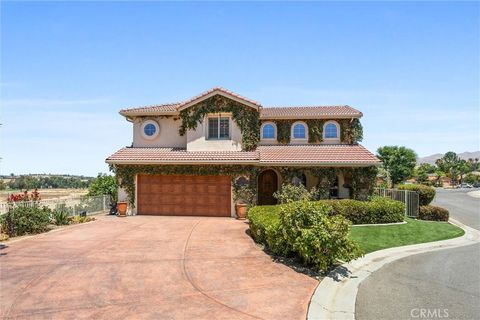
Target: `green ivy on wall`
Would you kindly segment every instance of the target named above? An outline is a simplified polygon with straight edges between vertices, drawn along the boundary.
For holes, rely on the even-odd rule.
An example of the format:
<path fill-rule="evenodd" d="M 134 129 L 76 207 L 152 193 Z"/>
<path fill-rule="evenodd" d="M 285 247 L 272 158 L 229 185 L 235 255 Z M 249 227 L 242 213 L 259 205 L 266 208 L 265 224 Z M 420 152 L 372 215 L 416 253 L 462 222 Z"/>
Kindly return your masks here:
<path fill-rule="evenodd" d="M 293 120 L 273 120 L 273 122 L 275 122 L 277 129 L 277 141 L 284 144 L 288 144 L 290 142 L 291 136 L 290 138 L 291 132 L 291 127 L 294 122 Z"/>
<path fill-rule="evenodd" d="M 187 130 L 194 130 L 197 126 L 199 122 L 203 122 L 205 116 L 211 113 L 228 112 L 232 114 L 233 121 L 238 125 L 242 133 L 242 145 L 244 150 L 249 151 L 255 149 L 260 139 L 260 127 L 259 112 L 253 108 L 247 107 L 237 102 L 224 97 L 222 96 L 216 95 L 179 112 L 182 123 L 179 130 L 179 134 L 183 136 Z"/>
<path fill-rule="evenodd" d="M 342 143 L 355 144 L 362 141 L 363 137 L 363 128 L 359 120 L 360 119 L 331 119 L 340 124 L 340 139 Z M 323 141 L 323 127 L 326 121 L 323 119 L 307 119 L 305 122 L 308 128 L 308 143 L 319 143 Z M 277 128 L 277 141 L 283 144 L 286 144 L 290 143 L 291 137 L 291 126 L 297 120 L 267 120 L 274 122 Z"/>
<path fill-rule="evenodd" d="M 241 176 L 245 176 L 248 180 L 248 187 L 252 193 L 257 194 L 257 180 L 259 173 L 268 168 L 240 165 L 110 165 L 110 170 L 114 172 L 120 187 L 125 189 L 127 194 L 129 203 L 133 208 L 135 201 L 135 176 L 139 174 L 185 175 L 223 175 L 230 176 L 232 180 L 233 191 L 237 193 L 241 186 L 237 184 L 237 179 Z M 273 167 L 281 174 L 284 183 L 290 183 L 294 177 L 298 177 L 303 173 L 309 172 L 314 176 L 318 178 L 317 188 L 322 198 L 328 198 L 330 189 L 334 184 L 339 173 L 343 173 L 345 182 L 344 187 L 351 189 L 351 198 L 364 200 L 373 194 L 373 190 L 375 186 L 378 167 L 366 167 L 353 168 L 345 167 L 340 168 L 332 167 Z"/>
<path fill-rule="evenodd" d="M 139 174 L 150 174 L 173 175 L 222 175 L 231 176 L 235 191 L 235 180 L 240 176 L 244 175 L 248 177 L 250 188 L 256 192 L 256 186 L 257 178 L 260 168 L 252 166 L 236 165 L 110 165 L 110 170 L 115 173 L 120 187 L 125 189 L 128 197 L 128 201 L 131 206 L 134 206 L 135 200 L 135 176 Z"/>
<path fill-rule="evenodd" d="M 363 128 L 359 120 L 360 119 L 355 119 L 351 120 L 343 119 L 343 120 L 336 121 L 340 123 L 341 137 L 341 141 L 350 144 L 355 144 L 362 141 L 363 139 Z"/>
<path fill-rule="evenodd" d="M 305 121 L 308 127 L 308 134 L 309 132 L 308 138 L 308 142 L 311 143 L 318 143 L 323 141 L 323 128 L 325 121 L 320 119 L 309 119 Z"/>

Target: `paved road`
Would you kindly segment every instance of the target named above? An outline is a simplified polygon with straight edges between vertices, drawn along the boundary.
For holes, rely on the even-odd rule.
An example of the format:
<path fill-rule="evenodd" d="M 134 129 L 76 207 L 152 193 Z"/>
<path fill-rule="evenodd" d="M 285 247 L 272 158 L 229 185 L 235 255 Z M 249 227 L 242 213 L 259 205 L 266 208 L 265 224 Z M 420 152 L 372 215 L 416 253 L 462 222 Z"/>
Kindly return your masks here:
<path fill-rule="evenodd" d="M 356 318 L 360 320 L 393 319 L 480 319 L 480 244 L 416 255 L 399 260 L 387 265 L 370 276 L 360 285 L 356 303 Z M 479 228 L 479 209 L 480 199 L 471 197 L 465 194 L 471 190 L 439 190 L 434 204 L 449 208 L 452 217 L 472 227 Z"/>
<path fill-rule="evenodd" d="M 466 194 L 479 189 L 457 189 L 453 190 L 443 189 L 437 189 L 437 195 L 431 205 L 436 205 L 449 209 L 451 217 L 475 229 L 480 230 L 480 198 L 475 198 Z"/>

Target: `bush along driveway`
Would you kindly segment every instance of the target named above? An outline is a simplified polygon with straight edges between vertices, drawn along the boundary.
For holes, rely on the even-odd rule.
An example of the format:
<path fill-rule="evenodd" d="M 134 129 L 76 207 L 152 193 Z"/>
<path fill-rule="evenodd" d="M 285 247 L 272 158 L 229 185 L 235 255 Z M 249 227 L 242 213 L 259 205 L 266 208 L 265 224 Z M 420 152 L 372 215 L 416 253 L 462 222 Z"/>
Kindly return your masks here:
<path fill-rule="evenodd" d="M 309 301 L 318 283 L 315 279 L 296 272 L 283 264 L 275 263 L 252 240 L 247 233 L 248 225 L 244 222 L 229 218 L 161 217 L 140 216 L 120 218 L 106 216 L 88 223 L 50 233 L 41 234 L 9 244 L 4 245 L 0 251 L 0 318 L 69 319 L 144 319 L 305 319 Z"/>

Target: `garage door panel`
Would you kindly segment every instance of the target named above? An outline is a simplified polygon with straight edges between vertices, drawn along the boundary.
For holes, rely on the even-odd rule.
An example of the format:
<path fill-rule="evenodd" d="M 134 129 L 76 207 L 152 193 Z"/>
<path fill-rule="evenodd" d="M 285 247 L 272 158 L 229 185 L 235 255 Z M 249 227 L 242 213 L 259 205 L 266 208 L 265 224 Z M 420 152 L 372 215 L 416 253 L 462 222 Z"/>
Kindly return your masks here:
<path fill-rule="evenodd" d="M 138 201 L 138 214 L 169 215 L 215 216 L 230 216 L 231 204 L 231 193 L 230 178 L 227 176 L 203 176 L 181 175 L 139 175 L 137 179 L 138 187 L 137 193 Z"/>

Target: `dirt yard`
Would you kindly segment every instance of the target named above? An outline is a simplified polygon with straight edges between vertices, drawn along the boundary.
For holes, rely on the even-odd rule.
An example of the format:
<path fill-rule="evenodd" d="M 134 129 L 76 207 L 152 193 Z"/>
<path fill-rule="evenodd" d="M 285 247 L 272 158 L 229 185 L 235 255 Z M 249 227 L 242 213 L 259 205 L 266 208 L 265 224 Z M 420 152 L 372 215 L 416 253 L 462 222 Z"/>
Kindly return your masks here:
<path fill-rule="evenodd" d="M 66 198 L 78 197 L 79 196 L 84 195 L 89 191 L 86 189 L 38 189 L 41 199 Z M 8 196 L 13 193 L 16 194 L 22 192 L 18 190 L 4 190 L 0 192 L 0 202 L 5 202 Z M 31 191 L 33 190 L 28 190 Z"/>

